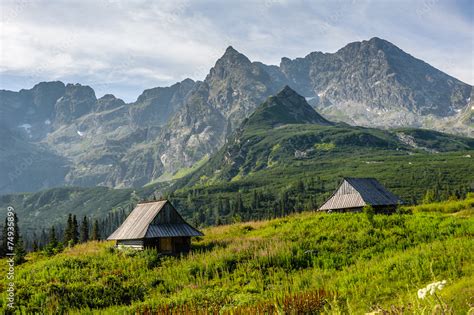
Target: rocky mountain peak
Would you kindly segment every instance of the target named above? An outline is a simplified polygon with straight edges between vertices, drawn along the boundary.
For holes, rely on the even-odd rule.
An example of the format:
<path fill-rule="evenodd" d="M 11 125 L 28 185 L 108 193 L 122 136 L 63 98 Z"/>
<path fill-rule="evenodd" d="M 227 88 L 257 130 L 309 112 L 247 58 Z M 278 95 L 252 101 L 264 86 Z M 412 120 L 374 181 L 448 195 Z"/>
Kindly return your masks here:
<path fill-rule="evenodd" d="M 106 94 L 100 98 L 98 99 L 108 100 L 112 99 L 116 99 L 116 97 L 112 94 Z"/>
<path fill-rule="evenodd" d="M 364 43 L 366 42 L 371 45 L 379 47 L 389 46 L 391 47 L 395 47 L 395 45 L 394 45 L 388 41 L 384 39 L 382 39 L 378 37 L 373 37 L 367 41 L 361 41 Z"/>
<path fill-rule="evenodd" d="M 304 95 L 313 97 L 318 110 L 328 115 L 352 124 L 366 125 L 391 126 L 395 124 L 416 126 L 423 125 L 422 116 L 432 115 L 441 118 L 452 116 L 462 110 L 465 106 L 471 87 L 416 58 L 384 39 L 375 37 L 368 40 L 350 43 L 334 53 L 312 53 L 303 58 L 283 59 L 280 68 L 288 79 L 291 86 Z"/>
<path fill-rule="evenodd" d="M 264 103 L 257 108 L 255 112 L 251 115 L 246 123 L 247 126 L 260 127 L 275 127 L 287 124 L 312 124 L 331 125 L 333 124 L 320 115 L 306 102 L 305 98 L 297 93 L 287 85 L 283 89 L 274 96 L 269 97 Z"/>
<path fill-rule="evenodd" d="M 65 92 L 65 86 L 63 82 L 59 81 L 53 81 L 51 82 L 41 82 L 37 84 L 30 90 L 28 92 L 31 96 L 32 104 L 38 117 L 47 118 L 51 116 L 56 102 Z"/>
<path fill-rule="evenodd" d="M 97 99 L 94 91 L 91 87 L 78 84 L 67 84 L 66 86 L 64 95 L 55 103 L 55 125 L 59 125 L 68 123 L 77 118 L 91 112 L 95 107 Z"/>
<path fill-rule="evenodd" d="M 215 65 L 211 70 L 206 80 L 211 77 L 217 76 L 219 78 L 224 78 L 228 74 L 226 70 L 237 67 L 251 67 L 251 61 L 247 57 L 236 50 L 230 45 L 226 50 L 222 57 L 218 59 Z"/>
<path fill-rule="evenodd" d="M 49 91 L 61 91 L 63 92 L 65 88 L 65 84 L 63 82 L 59 81 L 50 81 L 48 82 L 41 82 L 35 85 L 34 86 L 31 90 L 32 92 Z"/>
<path fill-rule="evenodd" d="M 187 78 L 180 82 L 183 85 L 194 85 L 195 83 L 195 81 L 189 78 Z"/>
<path fill-rule="evenodd" d="M 387 59 L 386 55 L 394 55 L 405 54 L 403 51 L 388 41 L 377 37 L 370 38 L 372 39 L 362 41 L 354 42 L 350 43 L 338 50 L 335 54 L 343 58 L 344 61 L 349 63 L 355 58 L 359 60 L 370 58 Z"/>
<path fill-rule="evenodd" d="M 262 66 L 257 63 L 252 63 L 247 57 L 236 50 L 232 47 L 229 47 L 224 54 L 216 63 L 209 73 L 204 81 L 207 91 L 205 96 L 206 100 L 203 100 L 219 110 L 223 116 L 227 118 L 232 126 L 238 126 L 255 108 L 259 104 L 275 92 L 273 81 L 269 74 Z M 195 91 L 199 94 L 202 92 Z"/>
<path fill-rule="evenodd" d="M 304 98 L 287 85 L 285 85 L 282 90 L 275 95 L 274 98 L 282 99 L 291 98 L 299 98 L 304 100 Z"/>
<path fill-rule="evenodd" d="M 116 98 L 114 95 L 110 94 L 105 94 L 105 95 L 98 99 L 97 102 L 96 111 L 98 112 L 115 108 L 125 105 L 125 102 L 121 99 Z"/>
<path fill-rule="evenodd" d="M 48 147 L 67 159 L 71 168 L 63 183 L 78 185 L 136 186 L 145 184 L 165 174 L 173 174 L 182 167 L 189 167 L 217 150 L 230 139 L 235 130 L 242 130 L 246 126 L 259 131 L 289 124 L 332 124 L 309 106 L 307 101 L 329 120 L 374 127 L 420 126 L 467 134 L 474 130 L 472 86 L 465 84 L 419 60 L 387 41 L 376 37 L 369 40 L 349 44 L 335 53 L 312 52 L 301 58 L 283 58 L 279 67 L 251 61 L 230 45 L 203 81 L 196 82 L 186 79 L 171 86 L 148 89 L 133 103 L 127 104 L 111 95 L 105 95 L 97 100 L 94 91 L 88 86 L 58 82 L 43 82 L 30 89 L 17 92 L 0 90 L 0 124 L 35 145 L 45 142 Z M 320 129 L 316 126 L 305 126 L 311 129 Z"/>
<path fill-rule="evenodd" d="M 67 83 L 65 93 L 71 95 L 80 96 L 84 96 L 96 98 L 94 90 L 89 86 L 87 85 L 82 85 L 78 83 L 72 84 L 74 83 Z"/>
<path fill-rule="evenodd" d="M 234 48 L 232 46 L 228 46 L 225 51 L 223 58 L 240 57 L 238 56 L 243 55 Z"/>

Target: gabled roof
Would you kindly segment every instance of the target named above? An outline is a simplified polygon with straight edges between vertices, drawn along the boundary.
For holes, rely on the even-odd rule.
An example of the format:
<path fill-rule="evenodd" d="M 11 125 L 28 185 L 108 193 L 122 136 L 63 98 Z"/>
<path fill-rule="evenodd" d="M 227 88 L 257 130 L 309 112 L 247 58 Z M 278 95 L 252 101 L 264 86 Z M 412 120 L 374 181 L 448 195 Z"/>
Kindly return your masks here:
<path fill-rule="evenodd" d="M 139 239 L 161 237 L 181 237 L 202 236 L 203 234 L 187 223 L 185 221 L 171 204 L 166 200 L 160 200 L 162 201 L 140 203 L 136 206 L 119 228 L 110 235 L 107 239 L 110 240 L 124 240 Z M 172 211 L 177 215 L 178 219 L 176 222 L 157 223 L 153 224 L 154 220 L 167 203 Z"/>
<path fill-rule="evenodd" d="M 343 209 L 358 208 L 367 205 L 379 206 L 386 205 L 397 205 L 402 201 L 395 195 L 382 186 L 375 178 L 344 178 L 341 184 L 337 190 L 318 210 Z"/>

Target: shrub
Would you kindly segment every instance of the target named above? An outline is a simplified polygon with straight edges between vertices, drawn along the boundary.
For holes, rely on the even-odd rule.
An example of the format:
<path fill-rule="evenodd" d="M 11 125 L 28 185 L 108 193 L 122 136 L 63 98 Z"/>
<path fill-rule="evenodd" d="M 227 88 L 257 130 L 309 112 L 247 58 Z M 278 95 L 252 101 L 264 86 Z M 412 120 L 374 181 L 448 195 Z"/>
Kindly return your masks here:
<path fill-rule="evenodd" d="M 362 210 L 365 214 L 367 219 L 373 228 L 374 226 L 375 228 L 375 222 L 374 217 L 375 213 L 374 208 L 370 205 L 365 205 Z"/>

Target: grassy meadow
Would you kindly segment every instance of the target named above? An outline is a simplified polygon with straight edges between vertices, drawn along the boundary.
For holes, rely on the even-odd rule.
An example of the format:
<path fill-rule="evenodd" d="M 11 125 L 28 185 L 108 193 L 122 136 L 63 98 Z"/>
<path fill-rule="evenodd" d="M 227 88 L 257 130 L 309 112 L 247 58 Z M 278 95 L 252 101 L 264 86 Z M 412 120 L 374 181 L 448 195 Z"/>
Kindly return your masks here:
<path fill-rule="evenodd" d="M 192 254 L 180 257 L 160 257 L 152 249 L 141 252 L 115 250 L 113 242 L 91 242 L 70 248 L 52 257 L 39 253 L 28 254 L 26 263 L 15 268 L 17 313 L 121 314 L 136 313 L 220 313 L 224 314 L 321 312 L 358 314 L 383 310 L 395 312 L 430 313 L 441 305 L 447 313 L 466 314 L 474 306 L 474 237 L 474 196 L 469 195 L 468 199 L 408 208 L 395 215 L 375 215 L 372 219 L 364 213 L 337 213 L 327 214 L 307 212 L 273 220 L 239 223 L 204 229 L 205 237 L 194 240 Z M 417 291 L 433 281 L 447 280 L 446 287 L 437 293 L 442 303 L 429 294 L 424 300 L 417 297 Z M 0 265 L 1 272 L 6 275 L 7 263 L 3 258 Z M 2 278 L 0 285 L 3 293 L 6 289 L 7 280 Z M 1 309 L 6 310 L 5 294 L 2 294 Z"/>

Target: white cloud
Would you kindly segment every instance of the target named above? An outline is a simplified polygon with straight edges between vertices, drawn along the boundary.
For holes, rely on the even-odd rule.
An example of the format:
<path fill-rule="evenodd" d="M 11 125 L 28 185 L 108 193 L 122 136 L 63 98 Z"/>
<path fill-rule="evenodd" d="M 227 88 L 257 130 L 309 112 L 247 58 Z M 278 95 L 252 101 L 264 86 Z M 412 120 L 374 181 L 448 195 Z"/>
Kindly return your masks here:
<path fill-rule="evenodd" d="M 1 52 L 0 57 L 1 88 L 29 87 L 20 80 L 25 77 L 25 82 L 57 79 L 74 81 L 99 87 L 98 95 L 105 93 L 107 88 L 128 100 L 133 100 L 143 89 L 161 85 L 171 84 L 188 76 L 201 81 L 229 44 L 246 54 L 250 59 L 275 64 L 284 56 L 293 58 L 303 56 L 312 51 L 335 51 L 350 42 L 377 36 L 391 41 L 413 55 L 468 83 L 474 83 L 473 70 L 473 22 L 459 13 L 464 9 L 445 1 L 431 0 L 414 3 L 407 1 L 369 1 L 364 0 L 330 1 L 288 1 L 264 0 L 258 3 L 254 1 L 126 1 L 112 0 L 99 2 L 90 0 L 58 1 L 2 1 L 0 31 Z"/>

